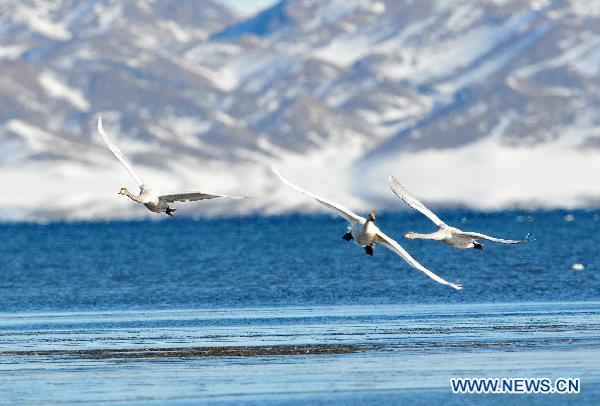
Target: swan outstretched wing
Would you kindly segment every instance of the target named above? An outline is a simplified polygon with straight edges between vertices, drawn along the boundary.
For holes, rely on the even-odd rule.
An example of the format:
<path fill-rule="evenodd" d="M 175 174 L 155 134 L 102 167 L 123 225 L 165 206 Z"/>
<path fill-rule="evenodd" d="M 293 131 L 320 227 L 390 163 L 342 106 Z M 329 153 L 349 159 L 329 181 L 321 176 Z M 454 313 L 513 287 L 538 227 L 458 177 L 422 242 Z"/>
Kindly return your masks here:
<path fill-rule="evenodd" d="M 142 179 L 135 171 L 132 165 L 128 159 L 106 133 L 103 128 L 102 123 L 101 117 L 99 117 L 97 126 L 98 130 L 103 140 L 112 152 L 128 171 L 141 189 L 145 189 L 145 184 Z"/>
<path fill-rule="evenodd" d="M 438 227 L 446 226 L 446 224 L 436 215 L 430 210 L 420 201 L 409 192 L 405 187 L 401 185 L 393 175 L 390 175 L 388 179 L 389 181 L 389 185 L 392 191 L 407 204 L 411 207 L 417 210 L 434 222 Z"/>
<path fill-rule="evenodd" d="M 178 194 L 163 195 L 159 197 L 166 202 L 180 202 L 195 201 L 212 199 L 219 198 L 224 198 L 241 199 L 245 197 L 230 196 L 218 194 L 198 193 L 182 193 Z"/>
<path fill-rule="evenodd" d="M 522 243 L 528 241 L 529 237 L 529 234 L 526 235 L 524 239 L 520 240 L 516 240 L 502 239 L 494 237 L 480 233 L 474 232 L 461 232 L 461 234 L 470 237 L 478 239 L 482 239 L 494 242 L 506 244 L 517 244 Z"/>
<path fill-rule="evenodd" d="M 405 260 L 408 264 L 424 273 L 432 279 L 440 284 L 447 285 L 457 290 L 462 290 L 462 285 L 449 282 L 425 268 L 418 262 L 405 250 L 393 239 L 389 237 L 380 230 L 377 234 L 377 241 L 398 255 Z"/>
<path fill-rule="evenodd" d="M 281 181 L 296 190 L 314 199 L 318 202 L 339 214 L 339 215 L 343 217 L 348 221 L 352 223 L 356 221 L 365 221 L 366 219 L 354 213 L 349 209 L 344 206 L 326 199 L 317 196 L 307 191 L 292 183 L 285 179 L 275 167 L 271 167 L 271 171 L 280 178 Z"/>

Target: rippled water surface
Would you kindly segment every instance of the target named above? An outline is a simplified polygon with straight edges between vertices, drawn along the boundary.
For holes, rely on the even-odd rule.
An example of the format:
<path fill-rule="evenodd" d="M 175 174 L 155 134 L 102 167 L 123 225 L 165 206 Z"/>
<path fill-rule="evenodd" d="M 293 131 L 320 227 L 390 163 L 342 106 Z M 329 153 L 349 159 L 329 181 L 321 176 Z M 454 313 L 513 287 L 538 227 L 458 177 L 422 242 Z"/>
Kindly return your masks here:
<path fill-rule="evenodd" d="M 402 402 L 476 404 L 536 403 L 540 404 L 599 403 L 600 397 L 600 242 L 598 236 L 599 212 L 508 212 L 489 214 L 453 211 L 441 214 L 451 224 L 508 238 L 518 238 L 529 232 L 536 237 L 526 244 L 511 246 L 487 244 L 484 251 L 458 251 L 437 242 L 400 240 L 418 261 L 445 278 L 465 285 L 460 292 L 438 285 L 379 246 L 372 258 L 340 238 L 346 230 L 343 221 L 326 216 L 257 217 L 220 220 L 101 223 L 15 224 L 0 225 L 2 269 L 0 282 L 0 403 L 170 403 L 195 404 L 201 401 L 228 403 L 384 404 Z M 582 379 L 580 395 L 451 395 L 449 378 L 456 377 L 577 377 Z M 411 214 L 379 214 L 378 223 L 389 235 L 399 238 L 407 231 L 433 231 L 427 220 Z M 583 270 L 570 269 L 575 262 L 585 265 Z"/>

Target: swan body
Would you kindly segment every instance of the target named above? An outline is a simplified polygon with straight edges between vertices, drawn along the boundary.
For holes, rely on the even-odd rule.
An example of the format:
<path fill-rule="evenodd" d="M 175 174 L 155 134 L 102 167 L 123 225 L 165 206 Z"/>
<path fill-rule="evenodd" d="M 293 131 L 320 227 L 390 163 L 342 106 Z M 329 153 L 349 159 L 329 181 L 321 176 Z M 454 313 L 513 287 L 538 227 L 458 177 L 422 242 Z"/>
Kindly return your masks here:
<path fill-rule="evenodd" d="M 365 218 L 356 214 L 349 209 L 342 205 L 326 199 L 317 196 L 303 189 L 284 178 L 276 168 L 271 168 L 272 172 L 284 183 L 294 189 L 314 199 L 318 202 L 336 213 L 347 220 L 350 225 L 348 231 L 342 238 L 347 241 L 354 240 L 355 243 L 364 248 L 367 255 L 373 255 L 373 250 L 376 243 L 380 243 L 399 256 L 412 267 L 424 273 L 429 277 L 440 284 L 447 285 L 457 290 L 463 289 L 461 285 L 449 282 L 427 269 L 418 262 L 394 240 L 381 231 L 375 223 L 375 215 L 373 212 L 369 213 L 369 217 Z"/>
<path fill-rule="evenodd" d="M 167 212 L 171 212 L 175 210 L 169 207 L 168 203 L 163 199 L 162 199 L 158 192 L 151 189 L 140 189 L 140 195 L 135 195 L 131 194 L 127 188 L 123 187 L 119 192 L 119 194 L 126 196 L 136 202 L 143 204 L 151 211 L 156 213 Z"/>
<path fill-rule="evenodd" d="M 223 197 L 239 199 L 240 197 L 217 194 L 201 193 L 183 193 L 167 195 L 161 195 L 159 192 L 148 187 L 139 175 L 134 169 L 132 164 L 107 134 L 103 128 L 101 116 L 98 120 L 98 131 L 103 140 L 111 151 L 127 170 L 139 186 L 140 190 L 139 195 L 134 195 L 125 187 L 121 188 L 118 194 L 126 196 L 135 202 L 143 204 L 151 211 L 157 213 L 165 213 L 170 216 L 176 209 L 170 207 L 169 203 L 178 202 L 196 201 Z"/>
<path fill-rule="evenodd" d="M 409 232 L 404 235 L 404 238 L 411 239 L 424 239 L 441 241 L 452 247 L 460 249 L 468 249 L 470 248 L 481 249 L 485 246 L 478 241 L 481 239 L 506 244 L 517 244 L 527 241 L 528 235 L 522 240 L 516 240 L 502 239 L 475 232 L 466 232 L 454 227 L 448 225 L 432 212 L 421 202 L 411 194 L 397 180 L 394 176 L 389 175 L 389 185 L 392 191 L 407 204 L 429 218 L 439 229 L 432 233 L 424 234 L 413 232 Z"/>
<path fill-rule="evenodd" d="M 377 226 L 373 223 L 374 215 L 373 216 L 373 220 L 360 221 L 356 221 L 351 224 L 351 233 L 355 243 L 363 247 L 372 245 L 376 242 L 377 238 L 377 233 L 380 231 Z"/>

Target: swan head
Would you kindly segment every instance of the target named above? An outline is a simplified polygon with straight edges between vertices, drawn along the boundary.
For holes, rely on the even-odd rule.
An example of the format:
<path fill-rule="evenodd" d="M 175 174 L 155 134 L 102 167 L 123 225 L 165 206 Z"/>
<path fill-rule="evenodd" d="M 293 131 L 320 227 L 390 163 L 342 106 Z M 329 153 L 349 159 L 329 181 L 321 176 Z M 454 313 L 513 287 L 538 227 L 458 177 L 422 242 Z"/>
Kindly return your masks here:
<path fill-rule="evenodd" d="M 375 214 L 374 212 L 370 212 L 369 215 L 368 219 L 370 220 L 368 221 L 375 221 Z"/>
<path fill-rule="evenodd" d="M 410 232 L 406 233 L 403 237 L 403 238 L 408 239 L 414 239 L 416 237 L 416 233 L 412 232 Z"/>
<path fill-rule="evenodd" d="M 118 194 L 122 195 L 126 195 L 128 193 L 128 189 L 124 187 L 122 187 L 118 193 Z"/>

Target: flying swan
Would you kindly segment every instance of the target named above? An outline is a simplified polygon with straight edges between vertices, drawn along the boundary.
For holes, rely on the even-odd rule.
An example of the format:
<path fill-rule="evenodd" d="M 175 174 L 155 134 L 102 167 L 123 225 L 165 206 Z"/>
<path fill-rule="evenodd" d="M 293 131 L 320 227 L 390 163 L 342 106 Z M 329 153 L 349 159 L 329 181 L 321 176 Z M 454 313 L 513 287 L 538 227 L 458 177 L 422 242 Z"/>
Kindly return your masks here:
<path fill-rule="evenodd" d="M 394 176 L 389 175 L 389 185 L 392 191 L 407 204 L 427 217 L 438 226 L 438 230 L 432 233 L 426 234 L 421 234 L 413 232 L 409 232 L 404 235 L 404 238 L 411 239 L 422 239 L 439 240 L 455 248 L 464 249 L 473 248 L 482 250 L 485 246 L 478 242 L 477 239 L 482 239 L 505 244 L 517 244 L 527 241 L 528 235 L 522 240 L 514 240 L 502 239 L 475 232 L 466 232 L 454 227 L 452 227 L 443 222 L 439 217 L 432 212 L 421 202 L 411 194 L 400 184 Z"/>
<path fill-rule="evenodd" d="M 140 195 L 132 195 L 125 186 L 121 188 L 118 194 L 127 196 L 134 201 L 145 205 L 151 211 L 157 213 L 163 212 L 172 217 L 172 213 L 177 210 L 170 207 L 168 203 L 179 202 L 196 201 L 223 197 L 234 198 L 238 199 L 239 197 L 216 194 L 200 193 L 185 193 L 165 195 L 161 195 L 156 191 L 149 188 L 135 170 L 127 158 L 106 133 L 103 128 L 101 116 L 99 118 L 97 128 L 103 140 L 111 151 L 132 176 L 140 188 Z"/>
<path fill-rule="evenodd" d="M 347 241 L 353 240 L 359 245 L 364 247 L 366 254 L 373 255 L 373 248 L 376 243 L 380 243 L 405 260 L 408 264 L 424 273 L 432 279 L 441 284 L 450 286 L 458 290 L 462 289 L 461 285 L 449 282 L 430 271 L 424 267 L 414 259 L 394 240 L 385 234 L 374 224 L 375 216 L 373 212 L 369 212 L 369 218 L 367 219 L 356 214 L 347 208 L 339 204 L 314 195 L 285 179 L 276 168 L 272 167 L 272 172 L 279 177 L 282 182 L 294 189 L 314 199 L 326 207 L 332 210 L 344 218 L 350 223 L 350 227 L 348 231 L 342 238 Z"/>

